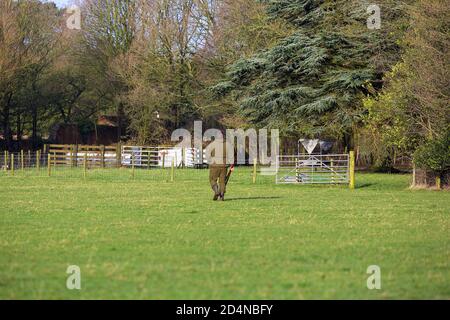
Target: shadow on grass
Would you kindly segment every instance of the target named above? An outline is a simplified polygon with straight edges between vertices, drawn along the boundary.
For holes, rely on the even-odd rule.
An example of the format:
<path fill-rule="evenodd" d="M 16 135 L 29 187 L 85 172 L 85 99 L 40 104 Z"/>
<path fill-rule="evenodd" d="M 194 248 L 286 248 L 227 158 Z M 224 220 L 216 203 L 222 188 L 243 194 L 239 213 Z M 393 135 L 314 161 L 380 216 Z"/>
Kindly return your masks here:
<path fill-rule="evenodd" d="M 276 199 L 281 199 L 281 197 L 243 197 L 241 198 L 231 198 L 227 199 L 226 197 L 225 201 L 229 201 L 246 200 L 259 200 Z"/>
<path fill-rule="evenodd" d="M 366 188 L 370 187 L 374 185 L 374 183 L 366 183 L 364 184 L 356 185 L 356 189 L 359 189 Z"/>

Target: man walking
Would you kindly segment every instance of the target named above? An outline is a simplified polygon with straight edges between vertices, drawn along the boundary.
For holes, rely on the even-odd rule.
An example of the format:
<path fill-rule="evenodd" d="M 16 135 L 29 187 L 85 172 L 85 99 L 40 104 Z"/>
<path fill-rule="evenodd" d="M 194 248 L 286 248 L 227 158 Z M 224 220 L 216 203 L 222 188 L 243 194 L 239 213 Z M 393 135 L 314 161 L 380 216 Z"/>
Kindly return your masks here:
<path fill-rule="evenodd" d="M 210 185 L 214 192 L 213 200 L 216 201 L 217 200 L 224 201 L 224 197 L 226 190 L 226 185 L 227 167 L 228 169 L 226 151 L 227 153 L 227 145 L 223 139 L 217 139 L 216 144 L 216 148 L 212 150 L 211 155 L 211 159 L 209 165 L 210 170 L 209 175 Z"/>

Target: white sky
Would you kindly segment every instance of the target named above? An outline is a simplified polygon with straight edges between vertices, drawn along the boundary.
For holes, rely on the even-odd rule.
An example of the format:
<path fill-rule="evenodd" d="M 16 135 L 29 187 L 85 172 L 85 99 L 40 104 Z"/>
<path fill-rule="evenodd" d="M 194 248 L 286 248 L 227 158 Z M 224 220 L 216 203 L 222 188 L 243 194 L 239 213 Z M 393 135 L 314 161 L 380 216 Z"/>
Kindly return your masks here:
<path fill-rule="evenodd" d="M 57 4 L 57 6 L 61 8 L 61 7 L 65 7 L 69 2 L 69 0 L 50 0 L 47 2 L 55 2 L 53 3 Z"/>

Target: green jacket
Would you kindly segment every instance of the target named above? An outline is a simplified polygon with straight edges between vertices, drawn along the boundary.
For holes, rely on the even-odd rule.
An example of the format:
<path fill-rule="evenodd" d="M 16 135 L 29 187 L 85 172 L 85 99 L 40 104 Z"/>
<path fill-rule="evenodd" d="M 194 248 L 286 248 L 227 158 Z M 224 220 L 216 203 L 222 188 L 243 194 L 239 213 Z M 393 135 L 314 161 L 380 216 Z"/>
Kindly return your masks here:
<path fill-rule="evenodd" d="M 227 163 L 227 143 L 225 142 L 222 143 L 222 147 L 223 151 L 221 156 L 220 153 L 221 152 L 215 152 L 217 151 L 217 149 L 213 149 L 211 153 L 211 158 L 209 162 L 209 166 L 212 167 L 226 167 L 230 164 Z M 217 156 L 215 155 L 218 153 Z"/>

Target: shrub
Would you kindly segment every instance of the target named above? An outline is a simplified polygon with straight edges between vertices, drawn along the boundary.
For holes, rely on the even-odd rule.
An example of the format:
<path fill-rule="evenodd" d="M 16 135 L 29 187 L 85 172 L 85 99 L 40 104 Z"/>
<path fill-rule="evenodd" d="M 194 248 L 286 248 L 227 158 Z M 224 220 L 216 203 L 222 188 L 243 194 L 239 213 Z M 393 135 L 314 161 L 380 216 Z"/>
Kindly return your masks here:
<path fill-rule="evenodd" d="M 431 140 L 426 143 L 418 148 L 414 154 L 414 162 L 417 167 L 431 171 L 437 175 L 441 176 L 450 170 L 450 127 L 441 137 L 436 140 Z"/>

